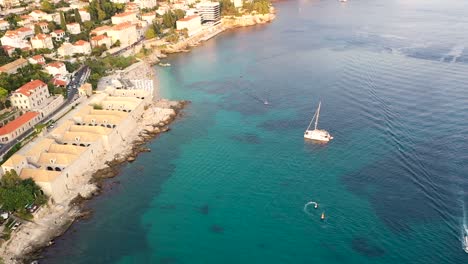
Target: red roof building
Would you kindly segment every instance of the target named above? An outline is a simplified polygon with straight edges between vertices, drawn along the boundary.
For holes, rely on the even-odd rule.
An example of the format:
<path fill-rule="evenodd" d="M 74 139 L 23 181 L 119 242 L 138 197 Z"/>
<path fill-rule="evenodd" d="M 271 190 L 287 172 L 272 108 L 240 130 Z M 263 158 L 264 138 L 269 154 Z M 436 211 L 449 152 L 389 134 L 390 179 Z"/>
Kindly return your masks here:
<path fill-rule="evenodd" d="M 29 129 L 34 127 L 40 120 L 40 114 L 37 112 L 26 112 L 26 113 L 15 119 L 4 126 L 0 128 L 0 142 L 7 143 L 15 139 L 21 135 Z"/>

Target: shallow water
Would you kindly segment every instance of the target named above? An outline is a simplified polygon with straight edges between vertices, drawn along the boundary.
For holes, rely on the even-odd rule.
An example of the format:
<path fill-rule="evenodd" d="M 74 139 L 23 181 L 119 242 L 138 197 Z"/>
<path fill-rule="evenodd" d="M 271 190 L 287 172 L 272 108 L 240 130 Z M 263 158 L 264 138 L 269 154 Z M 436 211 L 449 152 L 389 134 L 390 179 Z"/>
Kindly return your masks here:
<path fill-rule="evenodd" d="M 92 218 L 75 224 L 55 245 L 44 252 L 46 263 L 383 263 L 467 263 L 468 255 L 462 249 L 462 237 L 467 184 L 467 170 L 468 52 L 464 49 L 468 42 L 468 2 L 452 0 L 444 1 L 349 1 L 345 4 L 334 1 L 310 1 L 277 2 L 278 17 L 272 24 L 226 32 L 190 52 L 169 57 L 172 67 L 158 68 L 163 95 L 169 98 L 192 100 L 183 118 L 174 124 L 171 131 L 149 144 L 152 153 L 142 153 L 135 163 L 125 165 L 120 176 L 108 182 L 105 193 L 88 204 L 96 212 Z M 303 141 L 303 132 L 314 112 L 319 100 L 323 100 L 319 126 L 330 131 L 335 138 L 328 146 Z M 316 210 L 310 205 L 304 213 L 304 204 L 315 200 L 321 206 Z M 324 222 L 319 219 L 323 211 L 328 216 Z"/>

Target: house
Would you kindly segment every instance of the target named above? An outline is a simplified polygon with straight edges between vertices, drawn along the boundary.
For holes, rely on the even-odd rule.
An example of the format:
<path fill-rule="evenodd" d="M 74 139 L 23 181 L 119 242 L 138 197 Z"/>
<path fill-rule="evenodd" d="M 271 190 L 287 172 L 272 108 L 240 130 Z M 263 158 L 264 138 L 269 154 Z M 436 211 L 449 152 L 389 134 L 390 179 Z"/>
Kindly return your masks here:
<path fill-rule="evenodd" d="M 4 65 L 0 67 L 0 72 L 3 73 L 12 74 L 17 73 L 17 70 L 27 65 L 28 65 L 28 61 L 26 59 L 22 58 L 21 58 L 9 63 Z"/>
<path fill-rule="evenodd" d="M 7 54 L 10 58 L 15 50 L 15 48 L 11 46 L 7 45 L 3 45 L 2 47 L 6 54 Z"/>
<path fill-rule="evenodd" d="M 31 24 L 32 24 L 32 17 L 28 15 L 23 15 L 21 16 L 20 17 L 21 21 L 18 21 L 18 25 L 23 26 L 27 26 Z"/>
<path fill-rule="evenodd" d="M 120 45 L 121 47 L 125 47 L 133 44 L 137 41 L 138 37 L 137 34 L 136 25 L 133 24 L 129 22 L 125 22 L 114 26 L 112 28 L 107 34 L 112 40 L 113 44 L 120 40 Z"/>
<path fill-rule="evenodd" d="M 55 61 L 55 62 L 48 63 L 44 68 L 50 75 L 54 76 L 58 75 L 65 76 L 68 74 L 69 74 L 64 63 L 62 62 Z"/>
<path fill-rule="evenodd" d="M 152 24 L 154 19 L 156 18 L 156 13 L 154 12 L 149 12 L 151 13 L 146 13 L 141 15 L 141 20 L 145 21 L 149 24 Z"/>
<path fill-rule="evenodd" d="M 63 43 L 57 50 L 58 54 L 62 57 L 72 56 L 75 52 L 74 45 L 70 43 L 66 42 L 67 43 Z"/>
<path fill-rule="evenodd" d="M 33 56 L 28 59 L 29 63 L 34 64 L 38 64 L 42 65 L 45 64 L 45 58 L 43 56 L 39 55 L 34 55 L 36 56 Z"/>
<path fill-rule="evenodd" d="M 91 17 L 89 12 L 85 9 L 79 9 L 79 12 L 82 22 L 89 21 L 91 20 Z"/>
<path fill-rule="evenodd" d="M 45 20 L 49 22 L 54 22 L 58 24 L 60 24 L 60 14 L 58 13 L 52 13 L 50 14 L 46 14 L 43 18 L 43 20 Z"/>
<path fill-rule="evenodd" d="M 111 17 L 112 24 L 116 24 L 114 25 L 120 24 L 126 22 L 130 22 L 132 23 L 137 21 L 136 13 L 134 12 L 123 12 L 125 13 L 120 13 L 115 15 Z"/>
<path fill-rule="evenodd" d="M 201 31 L 202 27 L 201 22 L 201 17 L 198 15 L 194 15 L 192 16 L 187 17 L 177 20 L 176 23 L 177 30 L 180 30 L 187 29 L 189 37 Z"/>
<path fill-rule="evenodd" d="M 66 87 L 69 81 L 68 79 L 62 76 L 58 75 L 59 76 L 53 77 L 51 81 L 54 86 L 59 87 Z"/>
<path fill-rule="evenodd" d="M 6 31 L 5 35 L 4 36 L 0 38 L 0 40 L 3 46 L 10 46 L 14 48 L 31 48 L 30 43 L 25 39 L 32 36 L 34 35 L 34 34 L 32 30 L 28 28 L 24 27 L 18 29 Z"/>
<path fill-rule="evenodd" d="M 34 25 L 38 25 L 40 28 L 42 32 L 43 33 L 49 33 L 50 31 L 48 27 L 48 23 L 46 22 L 39 22 Z"/>
<path fill-rule="evenodd" d="M 170 7 L 167 5 L 165 5 L 161 4 L 160 6 L 159 4 L 157 11 L 156 9 L 156 13 L 162 16 L 163 15 L 168 11 L 170 10 Z"/>
<path fill-rule="evenodd" d="M 89 42 L 83 40 L 79 40 L 73 44 L 74 48 L 74 53 L 82 54 L 86 54 L 86 55 L 91 53 L 91 46 Z"/>
<path fill-rule="evenodd" d="M 90 35 L 95 36 L 106 34 L 109 30 L 111 30 L 112 27 L 108 26 L 100 26 L 102 27 L 98 27 L 91 31 Z"/>
<path fill-rule="evenodd" d="M 80 24 L 76 23 L 70 23 L 66 25 L 67 30 L 70 34 L 74 34 L 74 35 L 82 33 L 81 32 Z"/>
<path fill-rule="evenodd" d="M 151 9 L 157 6 L 157 0 L 135 0 L 134 3 L 136 3 L 140 9 Z"/>
<path fill-rule="evenodd" d="M 39 34 L 31 38 L 32 49 L 50 49 L 52 50 L 54 48 L 52 38 L 50 35 L 44 34 Z"/>
<path fill-rule="evenodd" d="M 35 109 L 39 106 L 46 101 L 46 99 L 50 97 L 47 84 L 46 84 L 40 80 L 34 80 L 27 83 L 16 90 L 11 94 L 10 99 L 12 105 L 19 109 L 24 110 L 30 110 Z"/>
<path fill-rule="evenodd" d="M 98 47 L 104 45 L 109 49 L 110 48 L 112 44 L 112 40 L 106 35 L 99 35 L 91 38 L 91 46 L 94 47 Z"/>
<path fill-rule="evenodd" d="M 3 30 L 1 31 L 9 29 L 9 25 L 10 26 L 8 21 L 4 20 L 0 20 L 0 30 Z"/>
<path fill-rule="evenodd" d="M 32 21 L 39 21 L 45 19 L 45 18 L 47 15 L 48 14 L 40 10 L 34 10 L 28 15 L 30 16 Z"/>
<path fill-rule="evenodd" d="M 60 41 L 64 39 L 65 35 L 65 31 L 61 30 L 54 30 L 51 34 L 51 35 L 56 41 Z"/>
<path fill-rule="evenodd" d="M 21 135 L 25 132 L 34 127 L 41 119 L 39 112 L 27 112 L 0 128 L 0 142 L 4 144 L 12 141 Z M 7 166 L 10 164 L 4 164 Z"/>

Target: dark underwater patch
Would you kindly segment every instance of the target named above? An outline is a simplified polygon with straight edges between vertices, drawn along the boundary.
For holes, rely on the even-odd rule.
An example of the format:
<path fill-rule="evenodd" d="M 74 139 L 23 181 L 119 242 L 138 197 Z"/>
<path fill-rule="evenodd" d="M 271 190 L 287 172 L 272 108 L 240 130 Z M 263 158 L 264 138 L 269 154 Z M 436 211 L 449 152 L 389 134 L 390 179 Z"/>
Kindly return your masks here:
<path fill-rule="evenodd" d="M 294 120 L 289 119 L 286 119 L 282 120 L 270 120 L 266 121 L 259 125 L 259 127 L 270 131 L 279 131 L 287 129 L 293 129 L 298 128 L 305 129 L 303 128 L 307 126 L 308 121 L 304 120 L 298 120 L 300 119 Z"/>
<path fill-rule="evenodd" d="M 363 237 L 355 237 L 352 241 L 352 246 L 353 250 L 365 256 L 370 257 L 380 257 L 384 255 L 385 251 L 381 248 L 377 246 L 372 244 L 369 240 Z"/>
<path fill-rule="evenodd" d="M 260 138 L 255 134 L 249 133 L 245 133 L 238 135 L 230 137 L 234 140 L 237 141 L 244 143 L 253 144 L 260 144 L 261 142 Z"/>
<path fill-rule="evenodd" d="M 220 234 L 224 233 L 224 228 L 218 225 L 214 224 L 210 227 L 211 232 L 213 233 Z"/>
<path fill-rule="evenodd" d="M 204 215 L 208 215 L 210 210 L 209 205 L 205 205 L 199 208 L 199 212 Z"/>

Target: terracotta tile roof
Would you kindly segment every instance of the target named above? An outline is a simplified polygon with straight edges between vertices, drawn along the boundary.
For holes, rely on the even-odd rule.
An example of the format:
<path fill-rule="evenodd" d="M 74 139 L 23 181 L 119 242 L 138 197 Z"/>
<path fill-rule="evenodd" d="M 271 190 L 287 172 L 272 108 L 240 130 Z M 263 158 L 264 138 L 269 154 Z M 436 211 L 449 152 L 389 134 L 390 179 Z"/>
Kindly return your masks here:
<path fill-rule="evenodd" d="M 52 81 L 53 85 L 58 86 L 66 86 L 67 84 L 67 82 L 61 79 L 57 78 L 53 78 Z"/>
<path fill-rule="evenodd" d="M 53 32 L 57 34 L 65 33 L 65 31 L 60 29 L 58 30 L 54 30 Z"/>
<path fill-rule="evenodd" d="M 0 72 L 8 72 L 13 69 L 21 66 L 22 67 L 27 65 L 27 60 L 23 58 L 21 58 L 9 63 L 4 65 L 0 67 Z"/>
<path fill-rule="evenodd" d="M 42 14 L 46 14 L 46 13 L 40 10 L 34 10 L 30 13 Z"/>
<path fill-rule="evenodd" d="M 120 13 L 113 16 L 115 17 L 123 17 L 135 14 L 134 12 L 124 12 L 122 13 Z"/>
<path fill-rule="evenodd" d="M 29 15 L 23 15 L 19 17 L 23 20 L 30 19 L 31 19 L 31 16 Z"/>
<path fill-rule="evenodd" d="M 60 68 L 63 67 L 65 64 L 61 62 L 56 61 L 54 62 L 49 63 L 45 66 L 50 67 Z"/>
<path fill-rule="evenodd" d="M 141 15 L 142 17 L 145 16 L 155 16 L 156 15 L 155 12 L 148 12 L 150 13 L 146 13 Z"/>
<path fill-rule="evenodd" d="M 89 42 L 82 40 L 78 40 L 80 41 L 77 41 L 73 44 L 76 46 L 82 46 L 88 43 Z"/>
<path fill-rule="evenodd" d="M 133 23 L 126 21 L 128 22 L 124 22 L 116 25 L 112 27 L 112 30 L 122 30 L 127 28 L 133 25 L 131 24 Z"/>
<path fill-rule="evenodd" d="M 105 35 L 97 35 L 99 36 L 95 36 L 90 39 L 94 41 L 98 41 L 109 38 Z"/>
<path fill-rule="evenodd" d="M 67 26 L 73 26 L 78 25 L 80 24 L 73 22 L 75 23 L 68 23 Z"/>
<path fill-rule="evenodd" d="M 5 135 L 10 133 L 14 131 L 28 122 L 32 119 L 39 115 L 39 113 L 35 112 L 26 112 L 26 113 L 15 119 L 4 126 L 0 128 L 0 135 Z"/>
<path fill-rule="evenodd" d="M 39 22 L 37 23 L 36 24 L 36 25 L 43 26 L 48 26 L 48 23 L 46 22 Z"/>
<path fill-rule="evenodd" d="M 40 61 L 45 60 L 43 56 L 41 55 L 35 55 L 31 57 L 33 58 L 31 59 L 38 61 Z"/>
<path fill-rule="evenodd" d="M 25 27 L 20 27 L 22 28 L 18 28 L 17 31 L 24 32 L 32 32 L 32 29 Z"/>
<path fill-rule="evenodd" d="M 50 36 L 46 34 L 39 34 L 35 36 L 31 39 L 43 40 L 47 38 L 50 38 Z"/>
<path fill-rule="evenodd" d="M 17 89 L 14 93 L 20 93 L 26 96 L 30 96 L 32 91 L 41 86 L 46 86 L 46 84 L 40 80 L 34 80 L 29 82 Z"/>

